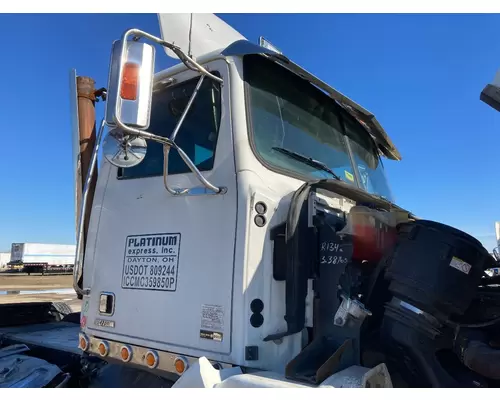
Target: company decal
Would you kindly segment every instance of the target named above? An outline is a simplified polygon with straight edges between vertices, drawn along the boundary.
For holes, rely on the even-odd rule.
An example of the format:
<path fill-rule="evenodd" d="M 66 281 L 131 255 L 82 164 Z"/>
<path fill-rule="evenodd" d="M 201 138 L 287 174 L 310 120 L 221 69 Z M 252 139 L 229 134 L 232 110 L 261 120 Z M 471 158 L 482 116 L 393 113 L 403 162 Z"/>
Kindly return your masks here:
<path fill-rule="evenodd" d="M 148 290 L 165 291 L 176 292 L 177 286 L 180 245 L 181 237 L 180 233 L 162 233 L 158 234 L 136 235 L 127 236 L 125 244 L 125 251 L 121 287 L 125 289 Z"/>

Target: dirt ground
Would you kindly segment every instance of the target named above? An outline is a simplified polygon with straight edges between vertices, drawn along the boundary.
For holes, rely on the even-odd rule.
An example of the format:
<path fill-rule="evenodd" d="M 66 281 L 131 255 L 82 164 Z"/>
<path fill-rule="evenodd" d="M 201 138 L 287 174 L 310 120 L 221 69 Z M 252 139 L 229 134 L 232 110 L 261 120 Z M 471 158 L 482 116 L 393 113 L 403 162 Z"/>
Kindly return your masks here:
<path fill-rule="evenodd" d="M 43 276 L 38 274 L 29 276 L 26 274 L 17 273 L 15 274 L 0 274 L 0 304 L 23 302 L 30 302 L 51 301 L 64 302 L 70 306 L 74 312 L 80 311 L 81 306 L 81 302 L 72 288 L 72 275 L 61 275 Z"/>
<path fill-rule="evenodd" d="M 40 274 L 34 274 L 30 275 L 19 273 L 11 274 L 0 274 L 0 291 L 5 290 L 43 290 L 61 288 L 72 288 L 72 275 L 61 275 L 43 276 Z"/>

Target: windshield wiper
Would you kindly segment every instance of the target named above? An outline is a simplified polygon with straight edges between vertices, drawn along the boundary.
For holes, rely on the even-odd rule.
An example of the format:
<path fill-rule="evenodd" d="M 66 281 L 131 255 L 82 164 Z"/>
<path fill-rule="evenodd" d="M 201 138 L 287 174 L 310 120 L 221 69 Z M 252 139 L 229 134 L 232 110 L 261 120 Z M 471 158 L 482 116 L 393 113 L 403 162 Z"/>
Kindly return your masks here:
<path fill-rule="evenodd" d="M 322 162 L 293 151 L 280 147 L 272 147 L 272 149 L 288 156 L 307 165 L 311 166 L 318 169 L 330 173 L 336 180 L 342 181 L 340 177 L 334 172 L 328 166 Z"/>

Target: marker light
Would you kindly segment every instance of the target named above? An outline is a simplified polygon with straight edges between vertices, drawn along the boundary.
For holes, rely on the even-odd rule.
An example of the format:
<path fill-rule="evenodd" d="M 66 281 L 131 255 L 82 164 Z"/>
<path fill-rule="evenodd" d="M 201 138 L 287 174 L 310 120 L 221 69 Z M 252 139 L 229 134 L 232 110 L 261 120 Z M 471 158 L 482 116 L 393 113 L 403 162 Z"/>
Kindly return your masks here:
<path fill-rule="evenodd" d="M 121 349 L 120 353 L 122 360 L 122 361 L 126 362 L 130 361 L 130 360 L 132 356 L 132 349 L 128 346 L 123 346 Z"/>
<path fill-rule="evenodd" d="M 98 347 L 98 351 L 100 355 L 104 357 L 108 355 L 109 351 L 109 347 L 108 343 L 103 341 L 102 343 L 101 341 Z"/>
<path fill-rule="evenodd" d="M 182 374 L 183 373 L 187 370 L 188 366 L 188 364 L 187 360 L 182 357 L 177 357 L 174 362 L 175 369 L 178 374 Z"/>
<path fill-rule="evenodd" d="M 275 52 L 279 54 L 283 54 L 280 50 L 267 40 L 263 37 L 261 36 L 259 39 L 259 45 L 265 48 Z"/>
<path fill-rule="evenodd" d="M 125 100 L 137 100 L 137 93 L 139 76 L 140 68 L 138 64 L 128 62 L 124 64 L 123 69 L 120 97 Z"/>
<path fill-rule="evenodd" d="M 89 346 L 89 342 L 87 337 L 85 334 L 81 333 L 79 336 L 79 348 L 84 351 L 87 351 Z"/>
<path fill-rule="evenodd" d="M 154 351 L 151 350 L 147 352 L 145 357 L 146 365 L 150 368 L 156 368 L 158 364 L 159 360 L 157 353 Z"/>

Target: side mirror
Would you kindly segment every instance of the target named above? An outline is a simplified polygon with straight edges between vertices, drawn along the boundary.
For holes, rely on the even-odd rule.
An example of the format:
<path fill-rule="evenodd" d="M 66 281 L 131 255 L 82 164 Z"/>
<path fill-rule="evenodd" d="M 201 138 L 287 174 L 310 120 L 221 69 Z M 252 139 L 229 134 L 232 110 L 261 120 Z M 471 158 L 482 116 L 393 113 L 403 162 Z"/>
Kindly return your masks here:
<path fill-rule="evenodd" d="M 150 121 L 151 104 L 154 74 L 155 49 L 152 45 L 136 41 L 127 41 L 125 47 L 122 40 L 113 43 L 109 72 L 105 119 L 107 125 L 113 127 L 122 124 L 138 129 L 148 129 Z"/>
<path fill-rule="evenodd" d="M 124 135 L 122 131 L 118 129 L 111 130 L 103 141 L 103 155 L 105 159 L 113 165 L 120 168 L 129 168 L 137 165 L 142 162 L 146 155 L 147 149 L 147 143 L 145 139 L 135 136 Z"/>

